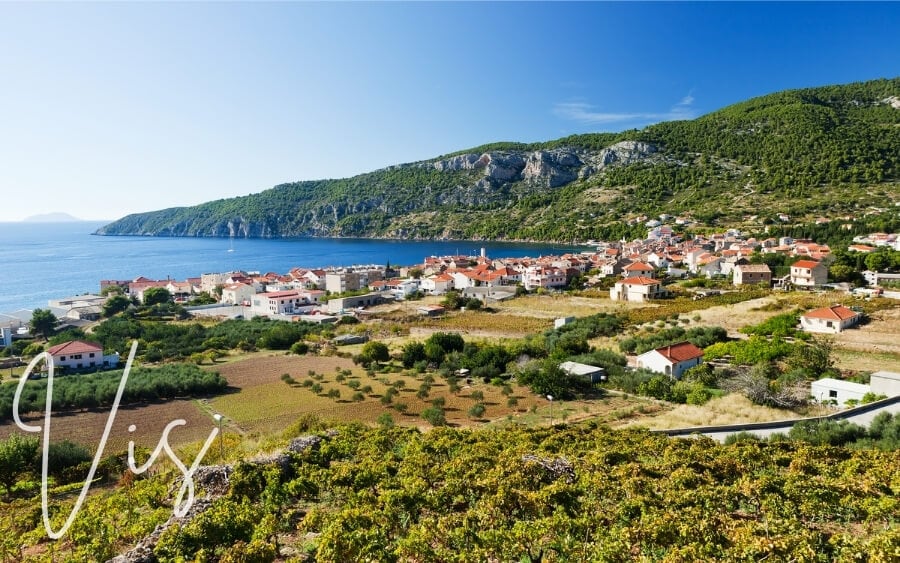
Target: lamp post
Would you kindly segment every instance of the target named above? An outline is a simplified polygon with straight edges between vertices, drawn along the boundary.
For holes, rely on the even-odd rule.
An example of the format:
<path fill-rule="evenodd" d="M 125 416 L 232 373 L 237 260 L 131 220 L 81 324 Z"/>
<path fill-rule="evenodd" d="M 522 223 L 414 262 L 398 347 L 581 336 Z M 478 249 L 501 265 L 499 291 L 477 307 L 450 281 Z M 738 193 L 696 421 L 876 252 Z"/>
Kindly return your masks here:
<path fill-rule="evenodd" d="M 553 397 L 552 395 L 548 395 L 546 396 L 549 402 L 550 416 L 550 425 L 551 427 L 553 422 L 552 411 Z"/>
<path fill-rule="evenodd" d="M 223 425 L 224 417 L 223 415 L 216 413 L 212 415 L 214 419 L 218 425 L 219 432 L 219 436 L 220 462 L 224 459 Z"/>

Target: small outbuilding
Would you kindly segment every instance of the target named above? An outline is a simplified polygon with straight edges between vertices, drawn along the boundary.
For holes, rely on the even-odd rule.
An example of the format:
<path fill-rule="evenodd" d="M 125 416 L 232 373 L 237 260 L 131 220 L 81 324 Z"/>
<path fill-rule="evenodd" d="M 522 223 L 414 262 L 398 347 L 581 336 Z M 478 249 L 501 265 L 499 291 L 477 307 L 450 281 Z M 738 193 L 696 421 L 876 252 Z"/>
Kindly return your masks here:
<path fill-rule="evenodd" d="M 867 393 L 871 392 L 871 387 L 868 385 L 831 378 L 824 378 L 811 383 L 811 394 L 816 401 L 823 404 L 832 403 L 842 407 L 845 406 L 848 400 L 860 401 Z"/>
<path fill-rule="evenodd" d="M 419 314 L 424 316 L 433 317 L 443 315 L 446 311 L 445 307 L 438 305 L 423 305 L 416 308 L 418 313 Z"/>
<path fill-rule="evenodd" d="M 885 371 L 878 371 L 872 373 L 870 377 L 870 387 L 873 394 L 880 395 L 884 395 L 890 397 L 900 396 L 900 373 Z"/>
<path fill-rule="evenodd" d="M 606 380 L 605 368 L 569 361 L 565 361 L 558 366 L 569 375 L 581 378 L 593 383 L 601 382 Z"/>

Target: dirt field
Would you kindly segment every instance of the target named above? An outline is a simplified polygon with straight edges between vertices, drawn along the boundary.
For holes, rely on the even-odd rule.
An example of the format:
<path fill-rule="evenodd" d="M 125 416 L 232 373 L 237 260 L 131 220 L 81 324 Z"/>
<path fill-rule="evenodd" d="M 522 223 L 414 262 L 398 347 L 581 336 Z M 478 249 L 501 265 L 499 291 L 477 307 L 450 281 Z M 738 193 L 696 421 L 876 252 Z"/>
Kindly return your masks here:
<path fill-rule="evenodd" d="M 142 447 L 155 448 L 166 425 L 175 420 L 183 419 L 187 424 L 174 428 L 169 436 L 169 442 L 173 447 L 204 440 L 216 425 L 210 415 L 202 410 L 194 400 L 175 400 L 146 405 L 122 407 L 118 410 L 105 450 L 106 454 L 126 451 L 129 439 Z M 51 424 L 51 441 L 55 442 L 67 439 L 83 445 L 95 452 L 110 414 L 110 408 L 72 413 L 54 414 Z M 12 421 L 0 426 L 0 438 L 7 438 L 11 432 L 21 432 Z M 42 415 L 25 418 L 26 423 L 42 426 L 43 421 Z M 128 433 L 128 427 L 133 424 L 137 427 L 134 433 Z M 32 434 L 41 439 L 41 434 Z"/>
<path fill-rule="evenodd" d="M 581 317 L 603 312 L 611 312 L 641 305 L 630 303 L 614 302 L 606 298 L 575 297 L 553 294 L 555 295 L 530 295 L 517 298 L 494 306 L 499 312 L 515 315 L 548 319 L 553 319 L 566 316 L 574 316 Z"/>
<path fill-rule="evenodd" d="M 764 311 L 758 309 L 776 302 L 774 297 L 765 297 L 731 305 L 717 306 L 695 311 L 687 315 L 691 319 L 699 315 L 700 321 L 693 321 L 691 325 L 718 326 L 726 329 L 730 337 L 745 337 L 737 331 L 744 326 L 758 324 L 771 317 L 787 310 Z"/>

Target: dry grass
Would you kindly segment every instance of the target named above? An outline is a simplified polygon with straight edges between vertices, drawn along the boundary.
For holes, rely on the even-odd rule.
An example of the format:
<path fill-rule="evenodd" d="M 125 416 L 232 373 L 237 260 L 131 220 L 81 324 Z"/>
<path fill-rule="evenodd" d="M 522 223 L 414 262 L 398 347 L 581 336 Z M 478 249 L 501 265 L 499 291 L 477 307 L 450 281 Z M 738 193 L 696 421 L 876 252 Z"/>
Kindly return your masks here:
<path fill-rule="evenodd" d="M 640 426 L 658 430 L 713 425 L 725 425 L 783 420 L 797 418 L 797 414 L 791 411 L 766 407 L 754 404 L 744 396 L 736 392 L 722 397 L 712 399 L 702 406 L 690 405 L 680 405 L 669 411 L 631 422 L 626 426 Z"/>
<path fill-rule="evenodd" d="M 553 327 L 552 321 L 547 318 L 508 314 L 500 312 L 496 313 L 490 313 L 479 311 L 463 311 L 457 313 L 453 313 L 440 318 L 429 319 L 418 322 L 413 330 L 431 329 L 435 331 L 454 331 L 470 334 L 496 335 L 513 337 L 542 332 Z"/>
<path fill-rule="evenodd" d="M 612 302 L 608 298 L 596 297 L 571 296 L 556 294 L 550 295 L 529 295 L 516 298 L 496 305 L 495 308 L 501 313 L 518 316 L 552 319 L 565 316 L 572 316 L 583 317 L 602 312 L 614 312 L 629 307 L 639 307 L 640 305 L 632 303 Z"/>

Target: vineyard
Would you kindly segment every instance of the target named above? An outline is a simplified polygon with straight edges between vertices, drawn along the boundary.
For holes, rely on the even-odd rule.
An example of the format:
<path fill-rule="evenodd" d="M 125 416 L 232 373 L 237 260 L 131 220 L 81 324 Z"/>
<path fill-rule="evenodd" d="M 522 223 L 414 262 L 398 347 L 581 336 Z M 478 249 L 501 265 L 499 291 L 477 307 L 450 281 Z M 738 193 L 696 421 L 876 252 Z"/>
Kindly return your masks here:
<path fill-rule="evenodd" d="M 539 429 L 473 430 L 438 429 L 425 433 L 402 427 L 342 426 L 298 443 L 292 452 L 261 461 L 239 463 L 231 475 L 228 491 L 193 520 L 167 528 L 153 549 L 159 560 L 275 561 L 279 553 L 318 562 L 375 561 L 789 561 L 896 561 L 900 537 L 897 521 L 900 511 L 900 454 L 896 451 L 854 450 L 787 442 L 771 443 L 745 442 L 724 446 L 707 439 L 674 439 L 640 430 L 616 431 L 591 423 Z M 168 518 L 172 506 L 166 477 L 160 476 L 101 492 L 89 500 L 70 536 L 52 550 L 67 560 L 101 560 L 123 550 Z M 48 560 L 51 546 L 42 539 L 33 501 L 18 501 L 2 513 L 0 553 L 7 560 Z"/>

